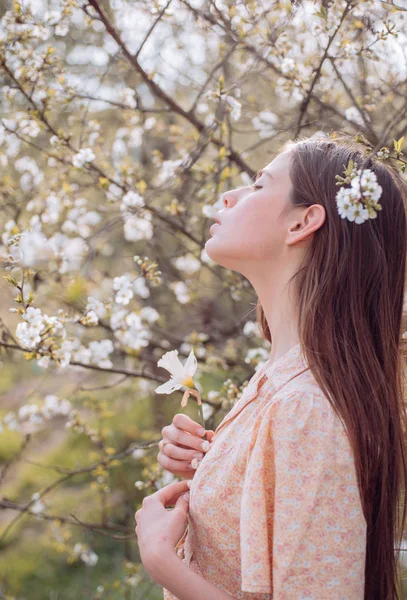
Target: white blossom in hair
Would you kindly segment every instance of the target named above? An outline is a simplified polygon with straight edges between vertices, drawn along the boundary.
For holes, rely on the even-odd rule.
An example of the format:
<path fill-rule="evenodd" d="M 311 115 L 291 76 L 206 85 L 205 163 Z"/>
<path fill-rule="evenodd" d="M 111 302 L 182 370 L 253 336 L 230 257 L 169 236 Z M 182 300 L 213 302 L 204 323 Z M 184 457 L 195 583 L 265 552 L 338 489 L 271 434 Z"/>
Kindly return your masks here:
<path fill-rule="evenodd" d="M 369 219 L 373 219 L 377 217 L 377 211 L 382 210 L 382 206 L 378 203 L 383 191 L 382 187 L 378 184 L 376 174 L 371 170 L 366 168 L 362 170 L 357 168 L 357 164 L 350 160 L 347 167 L 344 171 L 345 177 L 338 175 L 334 176 L 338 180 L 336 185 L 343 186 L 350 183 L 350 187 L 343 187 L 336 193 L 336 202 L 339 215 L 344 219 L 345 218 L 358 224 L 362 223 Z"/>

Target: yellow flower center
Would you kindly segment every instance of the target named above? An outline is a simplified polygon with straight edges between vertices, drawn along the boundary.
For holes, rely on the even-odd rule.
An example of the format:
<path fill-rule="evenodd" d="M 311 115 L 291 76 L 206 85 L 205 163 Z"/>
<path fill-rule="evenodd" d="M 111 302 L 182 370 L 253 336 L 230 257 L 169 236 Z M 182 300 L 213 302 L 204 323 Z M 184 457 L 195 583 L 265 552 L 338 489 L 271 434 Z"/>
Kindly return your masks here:
<path fill-rule="evenodd" d="M 192 377 L 190 377 L 188 378 L 182 382 L 183 385 L 189 388 L 193 388 L 194 386 L 194 382 Z"/>

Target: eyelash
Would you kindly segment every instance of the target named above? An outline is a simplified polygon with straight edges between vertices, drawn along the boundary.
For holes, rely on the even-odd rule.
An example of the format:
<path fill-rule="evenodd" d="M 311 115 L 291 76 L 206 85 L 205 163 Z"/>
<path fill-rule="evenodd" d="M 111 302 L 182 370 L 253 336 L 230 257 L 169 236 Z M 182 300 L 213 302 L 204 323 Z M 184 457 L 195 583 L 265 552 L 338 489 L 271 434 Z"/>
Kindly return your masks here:
<path fill-rule="evenodd" d="M 256 185 L 254 184 L 249 187 L 251 187 L 255 190 L 262 189 L 262 186 Z"/>

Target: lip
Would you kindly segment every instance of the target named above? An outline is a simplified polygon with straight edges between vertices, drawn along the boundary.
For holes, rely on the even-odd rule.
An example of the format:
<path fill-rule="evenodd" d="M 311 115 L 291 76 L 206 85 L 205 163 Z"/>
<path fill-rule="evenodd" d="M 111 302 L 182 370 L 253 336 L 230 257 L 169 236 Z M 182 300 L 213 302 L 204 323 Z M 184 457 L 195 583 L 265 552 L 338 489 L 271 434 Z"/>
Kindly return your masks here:
<path fill-rule="evenodd" d="M 214 222 L 216 223 L 213 223 L 209 230 L 210 233 L 213 233 L 214 229 L 215 228 L 220 226 L 220 223 L 218 222 Z"/>

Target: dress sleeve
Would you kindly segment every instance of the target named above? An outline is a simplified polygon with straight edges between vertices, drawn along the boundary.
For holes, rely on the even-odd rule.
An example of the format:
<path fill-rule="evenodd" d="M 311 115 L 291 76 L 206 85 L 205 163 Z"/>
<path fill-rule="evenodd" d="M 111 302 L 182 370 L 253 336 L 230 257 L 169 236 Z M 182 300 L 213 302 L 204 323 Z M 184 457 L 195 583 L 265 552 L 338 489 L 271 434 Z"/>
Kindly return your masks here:
<path fill-rule="evenodd" d="M 344 426 L 324 395 L 312 391 L 297 391 L 272 403 L 264 413 L 254 433 L 250 448 L 243 486 L 240 527 L 242 592 L 272 594 L 273 600 L 363 600 L 366 541 L 366 524 L 361 505 L 352 450 Z"/>

